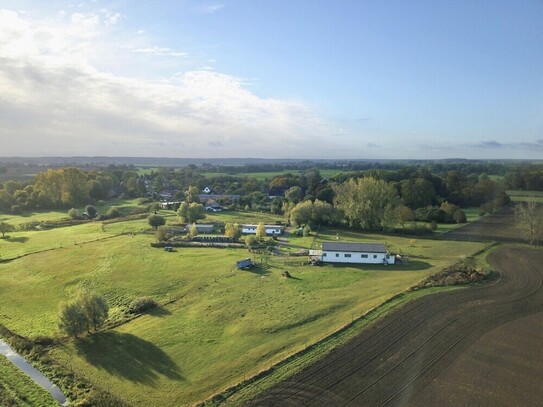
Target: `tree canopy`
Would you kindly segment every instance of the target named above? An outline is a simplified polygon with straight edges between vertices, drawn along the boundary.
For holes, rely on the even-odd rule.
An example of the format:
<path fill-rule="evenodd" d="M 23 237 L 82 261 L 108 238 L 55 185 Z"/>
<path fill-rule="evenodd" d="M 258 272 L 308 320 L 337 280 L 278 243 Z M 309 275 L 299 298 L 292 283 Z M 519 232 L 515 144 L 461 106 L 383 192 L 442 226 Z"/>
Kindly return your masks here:
<path fill-rule="evenodd" d="M 393 213 L 395 208 L 399 203 L 399 198 L 394 188 L 389 184 L 382 180 L 378 180 L 372 177 L 364 177 L 357 179 L 351 179 L 342 184 L 336 184 L 334 188 L 336 196 L 335 201 L 337 208 L 343 211 L 348 222 L 351 227 L 359 227 L 365 230 L 372 231 L 376 231 L 384 229 L 394 223 L 394 217 Z"/>

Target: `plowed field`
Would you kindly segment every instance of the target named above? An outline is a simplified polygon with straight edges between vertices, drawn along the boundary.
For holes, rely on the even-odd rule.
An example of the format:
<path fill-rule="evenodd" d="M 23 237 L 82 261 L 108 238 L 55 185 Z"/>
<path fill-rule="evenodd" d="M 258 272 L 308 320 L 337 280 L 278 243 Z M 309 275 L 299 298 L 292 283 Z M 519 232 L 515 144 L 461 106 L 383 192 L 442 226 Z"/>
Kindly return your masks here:
<path fill-rule="evenodd" d="M 543 353 L 540 348 L 543 331 L 543 251 L 526 247 L 503 246 L 489 255 L 489 262 L 502 273 L 500 279 L 491 284 L 427 296 L 412 302 L 379 321 L 352 341 L 288 380 L 267 391 L 248 404 L 252 406 L 425 406 L 451 405 L 458 406 L 539 405 L 543 399 Z"/>

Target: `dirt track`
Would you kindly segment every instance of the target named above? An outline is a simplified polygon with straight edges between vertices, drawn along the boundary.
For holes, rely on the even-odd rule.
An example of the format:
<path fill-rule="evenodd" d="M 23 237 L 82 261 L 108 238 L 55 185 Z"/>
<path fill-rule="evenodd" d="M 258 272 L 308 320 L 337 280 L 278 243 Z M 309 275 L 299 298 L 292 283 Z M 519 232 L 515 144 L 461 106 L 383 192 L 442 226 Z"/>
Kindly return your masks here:
<path fill-rule="evenodd" d="M 543 390 L 539 384 L 543 381 L 543 352 L 539 351 L 540 342 L 533 339 L 543 337 L 543 324 L 530 325 L 543 320 L 543 251 L 522 247 L 504 246 L 492 253 L 488 259 L 502 274 L 498 281 L 482 286 L 428 296 L 412 302 L 381 320 L 346 345 L 333 351 L 330 355 L 250 402 L 250 406 L 421 406 L 452 405 L 458 406 L 537 405 L 543 400 Z M 479 357 L 479 363 L 473 363 L 473 356 Z M 507 366 L 508 373 L 502 370 Z"/>

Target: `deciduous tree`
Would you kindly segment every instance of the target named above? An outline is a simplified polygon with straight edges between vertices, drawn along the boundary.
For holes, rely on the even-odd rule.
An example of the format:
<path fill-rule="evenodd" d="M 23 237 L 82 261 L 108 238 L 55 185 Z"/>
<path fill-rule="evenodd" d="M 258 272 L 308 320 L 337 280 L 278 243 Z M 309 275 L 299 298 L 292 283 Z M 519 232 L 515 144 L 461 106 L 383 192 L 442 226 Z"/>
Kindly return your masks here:
<path fill-rule="evenodd" d="M 2 235 L 2 239 L 5 238 L 5 234 L 11 232 L 15 230 L 15 227 L 12 225 L 4 221 L 0 222 L 0 232 Z"/>
<path fill-rule="evenodd" d="M 165 223 L 165 218 L 159 215 L 152 214 L 147 218 L 148 220 L 149 225 L 153 227 L 155 230 L 160 226 L 164 225 Z"/>
<path fill-rule="evenodd" d="M 84 332 L 87 326 L 87 320 L 83 308 L 81 304 L 77 302 L 67 302 L 69 303 L 62 304 L 59 311 L 59 320 L 58 325 L 61 330 L 67 334 L 76 338 L 80 334 Z"/>
<path fill-rule="evenodd" d="M 102 295 L 85 290 L 82 290 L 79 294 L 77 301 L 82 307 L 86 320 L 87 331 L 90 331 L 91 326 L 96 331 L 98 327 L 102 325 L 108 317 L 109 307 L 106 300 Z"/>
<path fill-rule="evenodd" d="M 262 239 L 266 237 L 267 236 L 265 224 L 262 222 L 260 222 L 257 227 L 256 230 L 256 238 L 258 239 Z"/>
<path fill-rule="evenodd" d="M 227 223 L 225 226 L 225 236 L 230 237 L 234 240 L 238 240 L 241 236 L 242 232 L 241 227 L 238 223 Z"/>
<path fill-rule="evenodd" d="M 537 245 L 541 237 L 542 221 L 542 217 L 536 202 L 532 200 L 524 203 L 517 203 L 514 212 L 517 225 L 521 228 L 526 239 L 530 245 Z"/>
<path fill-rule="evenodd" d="M 360 227 L 369 231 L 373 231 L 380 230 L 389 226 L 392 218 L 393 209 L 398 205 L 399 199 L 395 190 L 391 185 L 382 180 L 378 180 L 371 177 L 366 177 L 357 179 L 351 179 L 344 183 L 334 187 L 336 195 L 335 199 L 336 207 L 344 212 L 350 226 L 353 227 Z"/>

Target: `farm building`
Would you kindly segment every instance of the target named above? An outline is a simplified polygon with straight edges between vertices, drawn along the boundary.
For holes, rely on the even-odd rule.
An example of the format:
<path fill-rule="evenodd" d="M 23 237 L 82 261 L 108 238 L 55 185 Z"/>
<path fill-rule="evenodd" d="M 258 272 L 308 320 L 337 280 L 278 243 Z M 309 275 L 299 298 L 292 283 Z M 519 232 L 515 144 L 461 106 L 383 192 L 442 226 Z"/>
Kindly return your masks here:
<path fill-rule="evenodd" d="M 383 244 L 373 243 L 339 242 L 322 242 L 322 252 L 320 256 L 321 261 L 329 263 L 347 263 L 370 264 L 395 264 L 395 257 L 389 253 Z"/>
<path fill-rule="evenodd" d="M 283 232 L 283 226 L 279 225 L 265 225 L 266 233 L 268 235 L 281 235 Z M 245 234 L 256 234 L 256 232 L 258 225 L 250 224 L 243 224 L 242 227 L 242 233 Z"/>
<path fill-rule="evenodd" d="M 244 269 L 249 268 L 253 266 L 253 264 L 250 258 L 245 258 L 247 259 L 240 260 L 236 262 L 236 265 L 238 269 Z"/>

